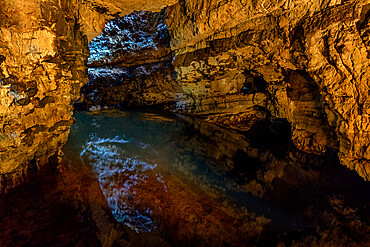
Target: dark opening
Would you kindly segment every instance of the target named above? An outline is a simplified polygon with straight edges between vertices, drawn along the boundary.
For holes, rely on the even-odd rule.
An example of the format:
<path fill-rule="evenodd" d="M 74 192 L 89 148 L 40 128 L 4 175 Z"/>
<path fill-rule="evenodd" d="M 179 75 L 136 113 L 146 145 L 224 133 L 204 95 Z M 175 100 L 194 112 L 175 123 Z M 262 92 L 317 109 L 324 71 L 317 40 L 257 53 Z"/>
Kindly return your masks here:
<path fill-rule="evenodd" d="M 241 89 L 241 93 L 245 95 L 250 93 L 263 92 L 263 93 L 266 92 L 267 87 L 267 83 L 263 78 L 262 76 L 258 76 L 252 75 L 253 74 L 249 71 L 246 71 L 244 74 L 246 78 L 244 83 Z"/>
<path fill-rule="evenodd" d="M 242 180 L 239 181 L 243 182 L 243 179 L 252 180 L 256 178 L 256 172 L 260 169 L 262 164 L 259 159 L 255 158 L 251 158 L 246 152 L 240 149 L 239 149 L 233 158 L 233 164 L 234 166 L 232 170 L 233 175 Z"/>
<path fill-rule="evenodd" d="M 252 146 L 257 148 L 263 151 L 270 151 L 275 157 L 283 159 L 286 156 L 291 145 L 291 140 L 292 136 L 290 123 L 286 119 L 278 118 L 271 118 L 264 121 L 260 121 L 253 124 L 251 128 L 246 134 Z"/>

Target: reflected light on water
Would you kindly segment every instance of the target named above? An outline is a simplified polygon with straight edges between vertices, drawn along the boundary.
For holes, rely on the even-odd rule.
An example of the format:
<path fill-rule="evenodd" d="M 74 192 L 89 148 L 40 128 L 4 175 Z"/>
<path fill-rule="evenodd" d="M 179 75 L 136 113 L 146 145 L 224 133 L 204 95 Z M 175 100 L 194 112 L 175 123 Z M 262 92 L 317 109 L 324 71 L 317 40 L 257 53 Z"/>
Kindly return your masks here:
<path fill-rule="evenodd" d="M 155 224 L 151 218 L 151 212 L 149 208 L 139 211 L 134 209 L 131 202 L 134 198 L 136 194 L 136 186 L 142 183 L 145 183 L 148 178 L 155 176 L 157 181 L 163 185 L 162 187 L 165 188 L 161 175 L 155 171 L 156 165 L 140 160 L 140 157 L 132 157 L 129 153 L 125 151 L 125 144 L 129 144 L 130 140 L 126 140 L 119 136 L 112 138 L 99 138 L 95 134 L 91 134 L 80 155 L 84 162 L 91 166 L 98 179 L 104 194 L 108 201 L 110 207 L 115 218 L 138 232 L 149 232 L 155 228 Z M 148 144 L 139 143 L 138 148 L 146 149 Z"/>
<path fill-rule="evenodd" d="M 349 235 L 341 224 L 348 224 L 340 218 L 327 213 L 332 211 L 336 203 L 351 202 L 346 206 L 360 213 L 357 217 L 367 221 L 368 213 L 359 207 L 367 197 L 353 192 L 366 192 L 368 187 L 333 162 L 322 165 L 322 169 L 306 169 L 307 164 L 293 157 L 304 155 L 292 149 L 287 156 L 279 159 L 267 152 L 263 153 L 251 147 L 243 135 L 226 131 L 214 126 L 204 125 L 200 122 L 188 123 L 154 114 L 138 112 L 104 111 L 97 114 L 79 113 L 75 116 L 77 121 L 72 127 L 68 142 L 63 149 L 67 163 L 81 162 L 95 174 L 112 213 L 116 220 L 126 225 L 137 232 L 150 232 L 157 229 L 177 244 L 180 240 L 183 246 L 217 246 L 222 242 L 224 246 L 244 246 L 247 240 L 274 246 L 285 238 L 300 241 L 308 241 L 314 232 L 317 236 L 318 241 L 328 242 L 325 236 L 335 236 L 337 231 L 349 236 L 363 232 L 352 227 Z M 340 191 L 340 195 L 345 194 L 342 201 L 332 203 L 333 191 Z M 250 158 L 249 153 L 254 158 L 257 153 L 264 162 Z M 340 181 L 353 181 L 351 188 Z M 235 163 L 240 162 L 242 170 L 238 171 Z M 332 179 L 333 170 L 337 173 L 337 179 Z M 245 155 L 240 155 L 240 148 L 244 148 Z M 313 157 L 306 154 L 307 161 Z"/>

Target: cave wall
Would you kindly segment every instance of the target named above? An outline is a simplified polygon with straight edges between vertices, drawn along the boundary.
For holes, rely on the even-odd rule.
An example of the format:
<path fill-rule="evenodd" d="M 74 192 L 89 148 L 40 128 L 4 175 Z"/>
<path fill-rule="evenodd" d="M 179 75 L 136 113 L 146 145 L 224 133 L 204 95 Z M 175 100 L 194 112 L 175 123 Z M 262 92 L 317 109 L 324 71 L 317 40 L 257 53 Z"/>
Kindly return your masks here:
<path fill-rule="evenodd" d="M 72 104 L 80 98 L 80 89 L 88 80 L 86 67 L 89 54 L 88 43 L 92 38 L 100 34 L 106 21 L 119 15 L 123 15 L 137 8 L 143 9 L 147 8 L 158 11 L 171 2 L 164 1 L 149 2 L 131 1 L 106 1 L 101 6 L 96 1 L 74 0 L 52 0 L 48 1 L 40 0 L 31 1 L 17 0 L 2 0 L 0 4 L 0 142 L 0 194 L 26 180 L 43 165 L 48 162 L 49 157 L 60 154 L 60 148 L 67 140 L 70 126 L 73 122 L 72 114 L 73 108 Z M 110 6 L 115 6 L 115 10 L 110 11 Z"/>
<path fill-rule="evenodd" d="M 68 138 L 69 128 L 73 121 L 71 103 L 79 98 L 79 88 L 88 81 L 85 72 L 85 61 L 88 56 L 87 41 L 77 27 L 75 15 L 75 8 L 76 2 L 66 1 L 17 1 L 12 0 L 0 2 L 0 52 L 2 59 L 0 70 L 1 92 L 0 117 L 0 169 L 1 191 L 21 183 L 31 173 L 36 171 L 40 165 L 45 164 L 50 156 L 56 154 Z"/>
<path fill-rule="evenodd" d="M 292 126 L 292 137 L 294 145 L 305 152 L 320 154 L 325 153 L 328 149 L 337 150 L 341 163 L 356 171 L 368 181 L 370 172 L 369 158 L 369 75 L 368 71 L 369 33 L 369 1 L 213 1 L 209 0 L 199 1 L 183 0 L 169 8 L 167 21 L 171 36 L 171 47 L 175 54 L 174 65 L 178 75 L 178 81 L 188 96 L 177 104 L 178 110 L 191 112 L 210 121 L 233 126 L 264 118 L 266 114 L 275 117 L 288 119 Z M 265 81 L 266 88 L 256 87 L 250 76 Z M 251 87 L 245 92 L 244 87 Z"/>
<path fill-rule="evenodd" d="M 171 63 L 162 65 L 161 69 L 152 74 L 140 82 L 149 85 L 163 82 L 162 73 L 166 73 L 166 84 L 173 88 L 158 87 L 153 91 L 157 96 L 162 90 L 167 92 L 159 101 L 169 98 L 175 103 L 169 110 L 195 115 L 208 121 L 229 126 L 239 130 L 248 130 L 254 122 L 266 119 L 285 118 L 291 123 L 293 144 L 298 148 L 309 153 L 322 154 L 329 149 L 337 150 L 341 163 L 356 171 L 368 181 L 370 172 L 369 111 L 368 97 L 369 91 L 368 61 L 369 37 L 369 1 L 319 0 L 315 1 L 281 0 L 269 1 L 255 0 L 247 1 L 179 0 L 143 1 L 69 0 L 33 1 L 5 0 L 0 3 L 0 169 L 1 190 L 16 185 L 41 165 L 65 143 L 72 123 L 72 104 L 79 100 L 81 86 L 87 83 L 88 43 L 102 32 L 105 22 L 138 10 L 159 11 L 167 6 L 167 24 L 170 36 Z M 151 93 L 146 101 L 137 101 L 142 105 L 153 104 Z M 143 90 L 142 86 L 134 90 Z"/>

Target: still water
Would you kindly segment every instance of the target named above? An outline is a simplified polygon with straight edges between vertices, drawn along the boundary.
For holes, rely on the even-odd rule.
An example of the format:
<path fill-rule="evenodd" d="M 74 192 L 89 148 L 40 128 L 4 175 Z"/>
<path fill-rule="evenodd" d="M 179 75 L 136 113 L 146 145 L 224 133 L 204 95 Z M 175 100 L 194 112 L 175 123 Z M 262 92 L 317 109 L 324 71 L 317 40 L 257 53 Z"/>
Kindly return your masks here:
<path fill-rule="evenodd" d="M 370 238 L 370 186 L 356 174 L 340 165 L 334 155 L 318 156 L 302 153 L 289 144 L 288 139 L 276 132 L 279 126 L 263 124 L 246 133 L 240 133 L 190 118 L 180 117 L 169 117 L 153 113 L 130 111 L 103 111 L 95 113 L 80 112 L 75 114 L 76 123 L 72 125 L 68 142 L 63 148 L 63 162 L 42 171 L 36 180 L 0 198 L 0 246 L 368 246 Z"/>
<path fill-rule="evenodd" d="M 90 167 L 97 178 L 115 219 L 138 232 L 149 232 L 158 228 L 173 241 L 181 241 L 186 244 L 212 244 L 237 245 L 246 241 L 251 244 L 264 243 L 274 244 L 285 238 L 295 238 L 298 234 L 300 241 L 308 241 L 305 235 L 316 234 L 319 228 L 328 228 L 327 236 L 338 224 L 330 225 L 325 221 L 330 220 L 335 221 L 341 217 L 350 217 L 345 223 L 359 225 L 359 218 L 364 229 L 354 229 L 357 234 L 368 227 L 369 214 L 365 212 L 369 202 L 369 198 L 361 198 L 368 195 L 368 184 L 362 182 L 352 173 L 344 169 L 330 157 L 321 158 L 302 154 L 296 150 L 287 150 L 286 157 L 278 159 L 267 150 L 261 151 L 251 145 L 243 134 L 232 132 L 212 125 L 183 118 L 171 118 L 151 113 L 110 111 L 97 114 L 79 113 L 75 116 L 77 121 L 72 127 L 69 141 L 64 148 L 65 159 L 73 163 L 81 162 Z M 351 189 L 343 182 L 336 181 L 345 178 L 353 183 Z M 319 235 L 316 241 L 328 242 Z M 339 211 L 339 216 L 331 215 L 331 211 Z M 255 167 L 252 169 L 240 169 L 240 166 Z M 340 210 L 353 212 L 350 216 Z M 342 231 L 341 225 L 334 231 Z M 352 202 L 349 198 L 356 198 Z"/>
<path fill-rule="evenodd" d="M 64 149 L 64 157 L 67 162 L 75 164 L 79 162 L 85 164 L 91 168 L 98 180 L 103 193 L 116 220 L 138 232 L 149 232 L 165 224 L 164 219 L 172 221 L 179 227 L 179 231 L 193 232 L 198 236 L 197 227 L 203 228 L 204 235 L 210 234 L 214 237 L 219 234 L 230 231 L 230 227 L 236 232 L 243 232 L 242 227 L 249 227 L 250 221 L 261 227 L 270 224 L 270 219 L 265 218 L 264 213 L 272 216 L 283 212 L 273 208 L 238 187 L 236 181 L 227 176 L 228 170 L 216 165 L 223 162 L 205 155 L 200 151 L 209 148 L 205 145 L 192 147 L 189 132 L 180 120 L 150 113 L 110 111 L 97 114 L 79 113 L 75 116 L 77 121 L 72 127 L 69 140 Z M 281 220 L 282 227 L 290 227 L 289 223 L 294 223 L 294 217 Z M 187 233 L 183 236 L 190 239 L 195 238 Z M 210 230 L 215 224 L 219 229 Z M 241 222 L 248 218 L 248 222 Z"/>

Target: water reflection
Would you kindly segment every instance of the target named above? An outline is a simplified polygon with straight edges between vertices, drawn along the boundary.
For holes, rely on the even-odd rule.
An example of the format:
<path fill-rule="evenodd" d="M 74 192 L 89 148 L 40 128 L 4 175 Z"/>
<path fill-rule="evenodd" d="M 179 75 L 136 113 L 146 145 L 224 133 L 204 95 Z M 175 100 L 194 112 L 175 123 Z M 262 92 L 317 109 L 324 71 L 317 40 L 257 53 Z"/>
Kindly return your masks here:
<path fill-rule="evenodd" d="M 126 231 L 115 224 L 114 219 L 109 212 L 107 203 L 92 172 L 84 166 L 57 165 L 56 161 L 52 161 L 42 168 L 32 181 L 12 190 L 7 194 L 0 197 L 0 246 L 61 246 L 108 246 L 118 240 L 124 242 L 128 240 Z"/>
<path fill-rule="evenodd" d="M 139 187 L 145 186 L 148 180 L 156 182 L 155 187 L 160 188 L 166 191 L 166 186 L 162 180 L 160 172 L 156 169 L 157 163 L 164 164 L 166 157 L 158 153 L 157 148 L 163 152 L 169 139 L 173 134 L 174 120 L 152 114 L 145 114 L 111 111 L 96 115 L 83 113 L 79 113 L 76 117 L 78 121 L 71 129 L 70 139 L 69 143 L 65 146 L 65 158 L 78 162 L 82 162 L 90 166 L 97 177 L 115 218 L 138 232 L 150 232 L 156 227 L 151 216 L 151 210 L 147 207 L 137 205 L 136 196 Z M 78 152 L 81 160 L 76 160 L 76 153 Z"/>
<path fill-rule="evenodd" d="M 112 210 L 114 217 L 120 222 L 122 222 L 139 232 L 151 231 L 155 226 L 151 218 L 151 212 L 148 207 L 142 214 L 130 206 L 130 199 L 135 196 L 136 192 L 135 187 L 147 180 L 149 176 L 157 176 L 157 181 L 162 182 L 160 175 L 154 172 L 155 164 L 151 164 L 144 161 L 130 153 L 126 154 L 125 150 L 129 150 L 130 141 L 124 139 L 118 136 L 112 138 L 99 138 L 95 134 L 91 134 L 84 148 L 80 155 L 85 163 L 90 165 L 97 176 L 102 189 Z M 148 145 L 140 143 L 137 148 L 148 150 Z"/>
<path fill-rule="evenodd" d="M 95 174 L 115 218 L 138 232 L 149 232 L 157 228 L 176 246 L 245 246 L 257 244 L 262 245 L 288 245 L 315 241 L 319 244 L 327 244 L 340 245 L 348 243 L 365 243 L 368 235 L 370 217 L 367 211 L 369 205 L 369 184 L 341 166 L 329 155 L 322 157 L 302 153 L 285 143 L 284 148 L 285 156 L 279 152 L 278 159 L 274 154 L 278 148 L 270 145 L 264 148 L 250 144 L 247 137 L 254 133 L 238 133 L 188 118 L 174 119 L 148 113 L 108 111 L 97 114 L 78 113 L 75 117 L 78 121 L 72 127 L 69 141 L 64 148 L 65 158 L 69 162 L 88 165 Z M 336 238 L 338 234 L 344 235 L 341 239 Z"/>

